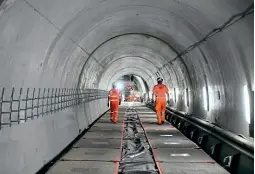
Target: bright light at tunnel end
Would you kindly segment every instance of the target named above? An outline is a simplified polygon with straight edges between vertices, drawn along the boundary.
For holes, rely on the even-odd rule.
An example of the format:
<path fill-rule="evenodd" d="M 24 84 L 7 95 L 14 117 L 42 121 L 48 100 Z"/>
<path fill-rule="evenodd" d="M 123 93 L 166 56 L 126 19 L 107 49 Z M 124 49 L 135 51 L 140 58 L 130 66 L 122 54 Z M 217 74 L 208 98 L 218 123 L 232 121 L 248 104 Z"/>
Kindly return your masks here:
<path fill-rule="evenodd" d="M 248 87 L 246 84 L 244 87 L 244 102 L 245 116 L 247 123 L 250 124 L 250 113 L 251 115 L 250 110 L 250 103 L 249 94 Z"/>
<path fill-rule="evenodd" d="M 118 82 L 116 85 L 116 88 L 120 90 L 122 90 L 124 87 L 122 83 Z"/>

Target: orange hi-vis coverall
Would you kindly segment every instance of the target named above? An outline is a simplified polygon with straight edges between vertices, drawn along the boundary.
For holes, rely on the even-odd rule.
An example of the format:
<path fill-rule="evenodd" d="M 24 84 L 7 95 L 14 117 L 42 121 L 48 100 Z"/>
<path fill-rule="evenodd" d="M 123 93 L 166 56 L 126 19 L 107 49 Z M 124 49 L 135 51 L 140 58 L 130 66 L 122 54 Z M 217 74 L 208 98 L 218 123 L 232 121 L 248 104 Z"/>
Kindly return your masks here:
<path fill-rule="evenodd" d="M 120 102 L 120 94 L 119 90 L 115 89 L 113 89 L 109 91 L 109 95 L 108 95 L 110 103 L 111 116 L 110 118 L 112 122 L 116 123 L 118 118 L 119 100 Z"/>
<path fill-rule="evenodd" d="M 156 106 L 155 110 L 156 108 L 157 118 L 158 124 L 160 124 L 165 121 L 166 102 L 166 95 L 168 92 L 169 91 L 167 87 L 163 84 L 157 84 L 159 85 L 155 85 L 153 89 L 153 93 L 156 97 Z"/>

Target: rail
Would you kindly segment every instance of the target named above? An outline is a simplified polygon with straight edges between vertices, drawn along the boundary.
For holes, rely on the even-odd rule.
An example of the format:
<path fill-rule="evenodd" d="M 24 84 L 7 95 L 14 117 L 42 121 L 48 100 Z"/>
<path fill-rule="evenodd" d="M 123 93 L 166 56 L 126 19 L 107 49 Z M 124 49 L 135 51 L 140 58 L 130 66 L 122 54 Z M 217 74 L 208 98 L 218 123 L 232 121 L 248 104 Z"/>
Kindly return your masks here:
<path fill-rule="evenodd" d="M 7 126 L 10 127 L 17 124 L 23 123 L 36 118 L 42 117 L 48 114 L 50 114 L 78 105 L 94 100 L 105 98 L 107 98 L 107 92 L 103 90 L 93 89 L 87 89 L 65 88 L 27 88 L 25 89 L 21 88 L 17 89 L 13 88 L 9 89 L 3 88 L 0 91 L 0 130 Z"/>
<path fill-rule="evenodd" d="M 174 126 L 178 129 L 188 138 L 194 142 L 209 155 L 218 163 L 231 173 L 236 174 L 254 174 L 254 143 L 249 140 L 234 134 L 215 125 L 195 117 L 175 110 L 167 106 L 166 119 Z M 154 105 L 150 103 L 147 103 L 147 106 L 152 109 L 154 109 Z"/>

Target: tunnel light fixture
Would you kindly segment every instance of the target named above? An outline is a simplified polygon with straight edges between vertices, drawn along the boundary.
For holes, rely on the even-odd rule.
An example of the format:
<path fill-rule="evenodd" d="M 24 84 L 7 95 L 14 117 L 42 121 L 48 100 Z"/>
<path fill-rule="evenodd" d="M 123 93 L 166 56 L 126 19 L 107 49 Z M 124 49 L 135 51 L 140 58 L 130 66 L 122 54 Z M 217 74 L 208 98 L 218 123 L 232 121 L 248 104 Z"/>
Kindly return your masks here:
<path fill-rule="evenodd" d="M 174 135 L 161 135 L 159 136 L 166 137 L 172 137 Z"/>
<path fill-rule="evenodd" d="M 178 88 L 176 88 L 176 99 L 177 103 L 179 99 L 179 93 L 180 93 Z"/>
<path fill-rule="evenodd" d="M 178 102 L 178 98 L 179 92 L 178 88 L 174 88 L 174 100 L 176 104 Z"/>
<path fill-rule="evenodd" d="M 218 89 L 217 94 L 217 99 L 220 100 L 221 99 L 220 92 Z"/>
<path fill-rule="evenodd" d="M 189 92 L 188 88 L 186 88 L 185 93 L 185 102 L 187 107 L 189 107 Z"/>
<path fill-rule="evenodd" d="M 165 145 L 177 145 L 181 143 L 175 142 L 164 142 Z"/>
<path fill-rule="evenodd" d="M 205 85 L 203 88 L 203 99 L 204 109 L 208 111 L 209 111 L 208 95 L 208 89 Z"/>
<path fill-rule="evenodd" d="M 248 87 L 246 84 L 244 87 L 244 102 L 245 116 L 247 123 L 250 124 L 250 113 L 251 115 L 250 110 L 250 103 L 249 92 Z"/>
<path fill-rule="evenodd" d="M 181 153 L 179 154 L 170 154 L 170 156 L 175 157 L 187 157 L 191 155 L 187 153 Z"/>
<path fill-rule="evenodd" d="M 152 99 L 152 92 L 149 92 L 149 98 Z"/>

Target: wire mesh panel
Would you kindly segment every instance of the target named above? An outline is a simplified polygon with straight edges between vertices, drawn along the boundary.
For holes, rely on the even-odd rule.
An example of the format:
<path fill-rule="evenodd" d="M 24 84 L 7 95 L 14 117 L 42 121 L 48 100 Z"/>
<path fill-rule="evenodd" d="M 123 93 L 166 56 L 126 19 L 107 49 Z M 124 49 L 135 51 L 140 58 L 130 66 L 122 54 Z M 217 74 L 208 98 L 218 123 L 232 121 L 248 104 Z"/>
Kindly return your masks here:
<path fill-rule="evenodd" d="M 9 126 L 26 122 L 28 120 L 32 120 L 41 116 L 54 113 L 70 107 L 94 100 L 102 99 L 107 97 L 107 92 L 103 90 L 93 89 L 87 89 L 65 88 L 30 88 L 22 89 L 24 88 L 17 89 L 13 88 L 9 89 L 3 88 L 0 91 L 0 130 L 5 126 Z"/>

